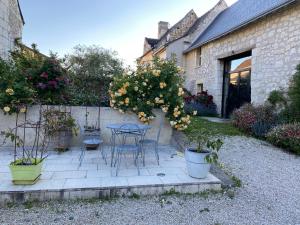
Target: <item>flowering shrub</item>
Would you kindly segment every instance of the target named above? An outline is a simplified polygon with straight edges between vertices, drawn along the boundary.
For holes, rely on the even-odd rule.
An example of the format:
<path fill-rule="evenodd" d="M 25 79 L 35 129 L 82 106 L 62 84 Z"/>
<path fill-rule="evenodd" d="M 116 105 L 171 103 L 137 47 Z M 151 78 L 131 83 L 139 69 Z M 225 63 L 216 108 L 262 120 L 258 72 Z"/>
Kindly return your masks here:
<path fill-rule="evenodd" d="M 190 122 L 190 116 L 185 114 L 183 109 L 184 107 L 182 82 L 181 69 L 176 66 L 174 62 L 155 59 L 153 65 L 141 66 L 138 67 L 136 72 L 116 76 L 110 86 L 109 94 L 110 94 L 110 106 L 117 109 L 122 113 L 128 111 L 132 111 L 136 113 L 141 121 L 148 124 L 155 116 L 152 111 L 153 108 L 160 108 L 166 113 L 166 117 L 169 119 L 171 126 L 179 130 L 185 130 Z"/>
<path fill-rule="evenodd" d="M 1 79 L 0 86 L 0 106 L 4 113 L 8 113 L 9 114 L 23 112 L 21 113 L 26 113 L 26 106 L 33 103 L 35 94 L 35 91 L 27 84 L 26 80 L 20 73 L 16 68 L 12 62 L 6 62 L 0 59 L 0 81 Z"/>
<path fill-rule="evenodd" d="M 66 75 L 66 71 L 62 69 L 60 62 L 56 55 L 53 54 L 49 57 L 43 55 L 37 50 L 35 45 L 32 46 L 32 51 L 30 52 L 26 51 L 22 45 L 18 44 L 18 48 L 11 53 L 14 64 L 26 81 L 31 88 L 36 91 L 37 95 L 36 97 L 38 101 L 44 104 L 65 104 L 67 96 L 66 91 L 69 82 Z"/>
<path fill-rule="evenodd" d="M 240 129 L 246 132 L 251 133 L 258 137 L 265 137 L 265 136 L 270 129 L 277 123 L 277 116 L 275 112 L 274 111 L 274 107 L 270 105 L 267 104 L 258 106 L 254 106 L 250 104 L 247 104 L 234 111 L 232 116 L 233 120 L 233 124 Z"/>
<path fill-rule="evenodd" d="M 217 107 L 215 103 L 213 101 L 213 96 L 208 94 L 208 91 L 204 91 L 200 92 L 196 95 L 189 95 L 184 97 L 185 105 L 185 112 L 189 114 L 192 114 L 202 116 L 216 116 L 217 114 Z"/>
<path fill-rule="evenodd" d="M 233 121 L 233 125 L 246 132 L 251 132 L 252 125 L 256 122 L 257 118 L 256 119 L 255 108 L 253 105 L 249 104 L 245 104 L 245 105 L 238 109 L 233 112 L 232 117 Z"/>
<path fill-rule="evenodd" d="M 267 135 L 267 140 L 273 144 L 279 147 L 282 147 L 295 153 L 300 154 L 300 123 L 293 123 L 295 124 L 290 124 L 280 125 L 273 128 Z"/>
<path fill-rule="evenodd" d="M 27 79 L 33 86 L 37 91 L 38 96 L 43 102 L 53 104 L 60 102 L 64 102 L 64 91 L 69 82 L 65 75 L 65 73 L 60 65 L 58 60 L 53 56 L 52 57 L 44 59 L 42 66 L 39 70 L 32 74 L 28 74 Z"/>

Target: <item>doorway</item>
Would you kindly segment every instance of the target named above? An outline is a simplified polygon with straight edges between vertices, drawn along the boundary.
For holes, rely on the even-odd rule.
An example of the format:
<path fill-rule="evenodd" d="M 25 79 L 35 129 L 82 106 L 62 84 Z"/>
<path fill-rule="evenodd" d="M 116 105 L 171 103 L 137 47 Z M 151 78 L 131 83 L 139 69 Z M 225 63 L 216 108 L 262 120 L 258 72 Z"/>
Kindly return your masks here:
<path fill-rule="evenodd" d="M 223 91 L 222 116 L 228 119 L 232 113 L 235 109 L 239 108 L 246 103 L 251 103 L 251 66 L 252 62 L 251 57 L 251 52 L 248 52 L 241 54 L 227 58 L 224 61 Z"/>

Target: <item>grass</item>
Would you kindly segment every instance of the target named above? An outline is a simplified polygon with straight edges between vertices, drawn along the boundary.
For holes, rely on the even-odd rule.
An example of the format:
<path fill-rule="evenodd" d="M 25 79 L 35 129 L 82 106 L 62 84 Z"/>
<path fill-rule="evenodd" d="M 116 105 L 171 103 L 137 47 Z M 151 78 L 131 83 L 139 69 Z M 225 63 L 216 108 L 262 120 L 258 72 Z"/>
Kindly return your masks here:
<path fill-rule="evenodd" d="M 185 130 L 185 134 L 187 135 L 200 129 L 205 129 L 210 132 L 215 136 L 241 136 L 244 134 L 231 124 L 229 123 L 219 123 L 213 122 L 197 117 L 193 117 L 191 121 L 191 123 L 187 130 Z"/>

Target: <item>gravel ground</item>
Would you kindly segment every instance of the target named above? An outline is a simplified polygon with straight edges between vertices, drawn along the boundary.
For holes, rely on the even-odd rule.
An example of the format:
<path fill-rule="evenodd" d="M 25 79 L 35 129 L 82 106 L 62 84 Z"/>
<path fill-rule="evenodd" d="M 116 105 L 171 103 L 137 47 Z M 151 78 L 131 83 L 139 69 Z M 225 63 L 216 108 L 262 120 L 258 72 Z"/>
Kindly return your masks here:
<path fill-rule="evenodd" d="M 45 224 L 82 224 L 87 225 L 98 224 L 121 225 L 185 225 L 189 224 L 194 225 L 236 225 L 268 224 L 273 225 L 293 225 L 300 224 L 300 158 L 282 151 L 258 140 L 245 137 L 232 137 L 226 139 L 221 155 L 221 160 L 234 175 L 242 180 L 242 187 L 235 190 L 230 190 L 220 194 L 213 193 L 208 196 L 201 194 L 194 196 L 183 195 L 177 196 L 166 196 L 136 199 L 127 199 L 123 198 L 109 201 L 87 201 L 38 203 L 19 206 L 11 206 L 10 208 L 0 209 L 0 225 Z"/>

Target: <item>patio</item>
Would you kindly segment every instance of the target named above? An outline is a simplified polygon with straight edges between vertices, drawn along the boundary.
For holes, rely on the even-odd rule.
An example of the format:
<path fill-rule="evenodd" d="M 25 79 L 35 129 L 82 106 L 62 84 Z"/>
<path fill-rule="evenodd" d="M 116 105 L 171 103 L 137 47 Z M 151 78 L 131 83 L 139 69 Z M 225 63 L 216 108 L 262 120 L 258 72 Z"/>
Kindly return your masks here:
<path fill-rule="evenodd" d="M 193 179 L 187 175 L 185 161 L 182 153 L 178 153 L 174 147 L 167 145 L 159 145 L 160 162 L 160 166 L 158 166 L 153 151 L 147 151 L 146 156 L 146 167 L 141 167 L 139 176 L 136 168 L 133 164 L 132 159 L 123 160 L 118 177 L 115 176 L 115 169 L 106 164 L 102 158 L 99 150 L 95 151 L 87 151 L 84 158 L 81 166 L 79 167 L 80 148 L 76 147 L 67 152 L 61 154 L 51 151 L 44 163 L 41 179 L 35 185 L 29 186 L 21 186 L 13 185 L 12 183 L 8 165 L 12 158 L 12 151 L 4 150 L 0 150 L 0 203 L 15 201 L 62 199 L 76 199 L 95 198 L 119 196 L 130 196 L 134 194 L 143 195 L 156 195 L 164 193 L 171 190 L 182 193 L 194 193 L 203 191 L 207 189 L 212 189 L 217 190 L 221 188 L 221 184 L 220 180 L 210 174 L 206 179 Z M 110 146 L 104 146 L 105 151 L 110 158 Z"/>

